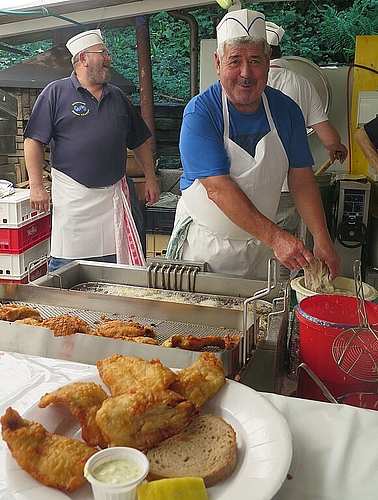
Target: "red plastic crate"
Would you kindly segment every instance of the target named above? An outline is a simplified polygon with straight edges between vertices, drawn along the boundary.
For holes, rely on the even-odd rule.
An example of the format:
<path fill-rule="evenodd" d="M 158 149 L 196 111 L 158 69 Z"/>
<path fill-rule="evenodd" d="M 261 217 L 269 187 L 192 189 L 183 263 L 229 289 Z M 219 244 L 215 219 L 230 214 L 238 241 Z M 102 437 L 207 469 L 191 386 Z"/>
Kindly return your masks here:
<path fill-rule="evenodd" d="M 6 283 L 25 284 L 26 284 L 35 280 L 47 274 L 48 266 L 47 262 L 44 262 L 44 263 L 40 265 L 36 268 L 30 272 L 30 279 L 29 281 L 29 277 L 28 273 L 27 273 L 21 277 L 13 277 L 11 276 L 5 279 L 4 278 L 0 278 L 0 284 Z"/>
<path fill-rule="evenodd" d="M 26 251 L 35 245 L 49 238 L 51 233 L 51 218 L 50 214 L 46 214 L 46 215 L 27 224 L 19 228 L 0 228 L 0 254 L 19 254 Z"/>
<path fill-rule="evenodd" d="M 28 250 L 19 254 L 0 254 L 0 281 L 4 278 L 8 280 L 18 280 L 23 278 L 27 275 L 29 267 L 33 265 L 37 267 L 37 263 L 46 261 L 50 254 L 50 238 L 49 238 L 33 246 Z"/>

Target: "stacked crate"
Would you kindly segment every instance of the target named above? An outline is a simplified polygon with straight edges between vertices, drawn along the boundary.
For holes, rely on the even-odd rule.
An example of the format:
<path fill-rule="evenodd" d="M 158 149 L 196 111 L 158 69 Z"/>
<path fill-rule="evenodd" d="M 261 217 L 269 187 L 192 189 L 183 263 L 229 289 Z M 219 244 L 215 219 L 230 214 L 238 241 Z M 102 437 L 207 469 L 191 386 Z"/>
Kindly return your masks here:
<path fill-rule="evenodd" d="M 173 228 L 175 215 L 175 208 L 163 208 L 151 206 L 147 206 L 147 223 L 146 246 L 147 257 L 165 257 L 166 252 L 171 233 Z"/>
<path fill-rule="evenodd" d="M 42 276 L 47 273 L 48 261 L 50 250 L 51 218 L 50 213 L 40 212 L 31 208 L 30 203 L 30 189 L 16 189 L 14 193 L 0 199 L 0 283 L 27 283 Z"/>

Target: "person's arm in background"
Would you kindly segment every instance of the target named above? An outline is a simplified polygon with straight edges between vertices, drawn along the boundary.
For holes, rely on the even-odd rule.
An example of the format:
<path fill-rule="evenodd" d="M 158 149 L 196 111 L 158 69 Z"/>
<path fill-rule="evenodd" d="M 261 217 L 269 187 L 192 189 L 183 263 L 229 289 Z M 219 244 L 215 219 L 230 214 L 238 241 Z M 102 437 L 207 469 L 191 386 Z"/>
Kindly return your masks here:
<path fill-rule="evenodd" d="M 313 237 L 314 241 L 313 254 L 328 266 L 330 273 L 330 278 L 333 279 L 340 275 L 340 258 L 335 249 L 328 231 L 321 196 L 311 167 L 306 167 L 302 168 L 289 168 L 288 181 L 289 189 L 298 211 Z"/>
<path fill-rule="evenodd" d="M 329 158 L 332 164 L 337 158 L 342 164 L 344 162 L 348 154 L 347 148 L 341 143 L 341 139 L 339 134 L 330 122 L 331 121 L 327 120 L 311 126 L 319 138 L 322 143 L 324 148 L 328 150 Z"/>
<path fill-rule="evenodd" d="M 364 155 L 376 172 L 378 172 L 378 152 L 373 143 L 372 143 L 363 126 L 358 129 L 355 135 L 355 138 Z"/>
<path fill-rule="evenodd" d="M 147 141 L 138 147 L 132 150 L 135 158 L 137 161 L 144 174 L 146 182 L 145 187 L 145 198 L 147 203 L 151 205 L 155 203 L 159 200 L 160 194 L 160 189 L 157 182 L 154 165 L 152 153 Z"/>
<path fill-rule="evenodd" d="M 27 137 L 24 142 L 24 152 L 26 168 L 28 173 L 30 189 L 30 204 L 32 208 L 46 213 L 49 209 L 50 203 L 50 197 L 43 183 L 43 169 L 44 145 L 39 141 Z"/>

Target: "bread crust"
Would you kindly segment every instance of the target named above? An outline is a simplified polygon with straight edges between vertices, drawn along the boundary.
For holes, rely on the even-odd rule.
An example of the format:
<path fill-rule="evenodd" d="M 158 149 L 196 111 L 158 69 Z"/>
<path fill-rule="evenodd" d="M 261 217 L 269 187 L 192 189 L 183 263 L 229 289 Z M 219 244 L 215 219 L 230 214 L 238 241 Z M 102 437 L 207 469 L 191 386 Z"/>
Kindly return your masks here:
<path fill-rule="evenodd" d="M 150 463 L 150 469 L 148 477 L 148 481 L 172 477 L 187 477 L 191 476 L 203 478 L 206 487 L 211 487 L 227 478 L 234 471 L 237 461 L 237 451 L 236 434 L 231 425 L 221 418 L 211 414 L 207 414 L 199 416 L 178 435 L 164 441 L 146 453 Z"/>

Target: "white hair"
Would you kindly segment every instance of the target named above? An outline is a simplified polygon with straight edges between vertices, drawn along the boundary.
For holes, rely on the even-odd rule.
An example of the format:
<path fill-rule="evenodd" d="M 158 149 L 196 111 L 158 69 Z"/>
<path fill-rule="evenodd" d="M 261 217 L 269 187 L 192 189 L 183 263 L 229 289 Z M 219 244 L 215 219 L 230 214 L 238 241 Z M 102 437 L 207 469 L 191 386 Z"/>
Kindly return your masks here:
<path fill-rule="evenodd" d="M 264 38 L 256 36 L 240 36 L 226 40 L 222 43 L 220 45 L 217 49 L 217 53 L 220 59 L 222 59 L 224 55 L 226 45 L 227 46 L 240 47 L 252 44 L 259 45 L 263 46 L 263 50 L 265 57 L 269 57 L 270 46 Z"/>

